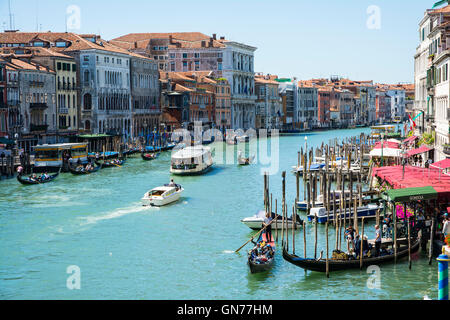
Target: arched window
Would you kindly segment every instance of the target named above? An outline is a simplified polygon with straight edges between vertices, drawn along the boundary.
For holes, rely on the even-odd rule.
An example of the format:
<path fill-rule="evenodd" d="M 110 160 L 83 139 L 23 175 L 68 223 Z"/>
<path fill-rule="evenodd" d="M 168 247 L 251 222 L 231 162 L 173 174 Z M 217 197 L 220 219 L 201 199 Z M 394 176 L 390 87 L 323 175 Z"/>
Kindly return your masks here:
<path fill-rule="evenodd" d="M 90 123 L 90 122 L 91 121 L 87 120 L 85 122 L 85 130 L 90 130 L 90 126 L 91 128 Z"/>
<path fill-rule="evenodd" d="M 84 109 L 86 110 L 90 110 L 92 107 L 92 98 L 90 94 L 88 93 L 83 96 L 83 101 Z"/>

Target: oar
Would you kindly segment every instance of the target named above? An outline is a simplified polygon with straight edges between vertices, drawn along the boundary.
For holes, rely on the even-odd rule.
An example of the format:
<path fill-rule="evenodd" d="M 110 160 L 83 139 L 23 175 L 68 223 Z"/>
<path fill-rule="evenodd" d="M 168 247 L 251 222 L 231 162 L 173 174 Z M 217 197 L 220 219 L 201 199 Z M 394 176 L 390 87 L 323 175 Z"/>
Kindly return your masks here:
<path fill-rule="evenodd" d="M 113 163 L 112 164 L 114 165 L 120 168 L 121 168 L 121 166 L 117 164 Z"/>
<path fill-rule="evenodd" d="M 264 227 L 251 238 L 238 249 L 234 252 L 236 253 L 239 252 L 242 248 L 252 240 L 263 231 L 276 220 L 279 216 L 280 215 L 275 215 L 277 216 L 273 219 L 272 220 L 269 224 Z"/>

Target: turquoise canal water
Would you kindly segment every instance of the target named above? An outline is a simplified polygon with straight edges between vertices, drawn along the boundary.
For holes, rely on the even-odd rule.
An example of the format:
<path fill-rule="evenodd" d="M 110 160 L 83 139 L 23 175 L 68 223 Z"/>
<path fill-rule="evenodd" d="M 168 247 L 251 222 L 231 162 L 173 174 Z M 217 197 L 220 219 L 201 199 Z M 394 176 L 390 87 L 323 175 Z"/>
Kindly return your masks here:
<path fill-rule="evenodd" d="M 414 256 L 412 271 L 408 270 L 408 262 L 380 266 L 380 289 L 370 289 L 367 284 L 371 275 L 365 269 L 331 273 L 329 280 L 321 273 L 307 272 L 283 260 L 279 242 L 275 265 L 269 273 L 251 274 L 246 263 L 246 250 L 251 249 L 250 244 L 238 253 L 233 252 L 252 236 L 252 231 L 240 222 L 242 218 L 250 216 L 263 207 L 263 178 L 260 164 L 241 167 L 234 165 L 218 164 L 206 175 L 194 177 L 175 177 L 175 182 L 182 184 L 185 189 L 182 199 L 175 204 L 161 208 L 148 208 L 141 205 L 140 199 L 146 191 L 169 181 L 170 152 L 165 152 L 158 159 L 150 162 L 142 161 L 140 157 L 130 158 L 123 167 L 106 169 L 89 176 L 74 176 L 69 173 L 61 174 L 54 182 L 44 185 L 22 186 L 14 179 L 0 181 L 0 299 L 422 299 L 425 295 L 437 299 L 437 262 L 429 266 L 424 252 Z M 295 177 L 290 172 L 291 166 L 297 164 L 297 152 L 304 143 L 304 135 L 280 137 L 279 171 L 270 177 L 270 189 L 274 199 L 281 201 L 281 170 L 287 170 L 286 186 L 288 204 L 292 205 L 296 194 Z M 361 131 L 368 133 L 369 129 L 353 129 L 312 133 L 308 134 L 308 146 L 317 146 L 332 139 L 359 135 Z M 66 284 L 68 276 L 67 268 L 73 265 L 80 267 L 80 290 L 69 290 Z M 314 226 L 307 223 L 307 252 L 310 257 L 314 251 Z M 296 239 L 297 254 L 303 254 L 303 234 L 298 231 Z M 319 250 L 325 250 L 324 226 L 319 226 Z M 233 152 L 235 147 L 216 143 L 210 146 Z M 373 236 L 373 221 L 365 225 L 366 235 Z M 334 233 L 330 232 L 330 243 L 334 243 Z"/>

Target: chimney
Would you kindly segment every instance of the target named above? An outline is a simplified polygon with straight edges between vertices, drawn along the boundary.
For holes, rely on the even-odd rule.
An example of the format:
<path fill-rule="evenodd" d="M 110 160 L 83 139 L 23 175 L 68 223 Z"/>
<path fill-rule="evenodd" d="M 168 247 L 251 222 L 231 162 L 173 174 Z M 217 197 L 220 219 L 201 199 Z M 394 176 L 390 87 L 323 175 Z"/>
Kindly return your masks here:
<path fill-rule="evenodd" d="M 134 42 L 134 48 L 137 49 L 137 42 Z"/>
<path fill-rule="evenodd" d="M 222 36 L 221 35 L 220 40 L 225 40 L 225 38 L 226 37 Z"/>
<path fill-rule="evenodd" d="M 212 37 L 215 41 L 216 40 L 216 36 L 218 35 L 214 34 L 213 33 Z"/>
<path fill-rule="evenodd" d="M 211 37 L 209 41 L 209 47 L 213 47 L 213 38 Z"/>

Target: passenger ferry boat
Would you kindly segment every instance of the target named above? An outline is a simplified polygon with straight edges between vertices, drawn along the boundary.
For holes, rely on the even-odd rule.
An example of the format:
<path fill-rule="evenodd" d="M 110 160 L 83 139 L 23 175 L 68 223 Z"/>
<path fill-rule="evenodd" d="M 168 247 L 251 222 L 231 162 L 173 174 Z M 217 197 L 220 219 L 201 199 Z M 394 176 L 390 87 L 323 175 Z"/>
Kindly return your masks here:
<path fill-rule="evenodd" d="M 161 186 L 153 189 L 147 192 L 142 199 L 143 205 L 148 206 L 163 206 L 179 200 L 181 193 L 185 190 L 181 186 L 176 184 L 172 185 L 166 184 L 168 185 Z"/>
<path fill-rule="evenodd" d="M 33 170 L 35 172 L 57 172 L 60 167 L 62 172 L 68 172 L 71 165 L 76 165 L 79 161 L 83 164 L 88 163 L 87 143 L 65 143 L 63 144 L 47 144 L 34 146 L 35 158 L 35 162 Z"/>
<path fill-rule="evenodd" d="M 381 134 L 384 133 L 386 138 L 388 133 L 395 133 L 396 127 L 398 127 L 394 124 L 390 125 L 382 125 L 372 126 L 371 129 L 371 137 L 374 138 L 381 138 Z"/>
<path fill-rule="evenodd" d="M 209 147 L 199 146 L 191 146 L 180 150 L 174 153 L 171 158 L 171 164 L 170 173 L 178 175 L 197 175 L 205 173 L 210 170 L 213 164 L 211 149 Z"/>

